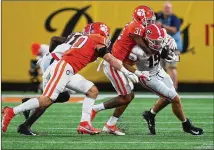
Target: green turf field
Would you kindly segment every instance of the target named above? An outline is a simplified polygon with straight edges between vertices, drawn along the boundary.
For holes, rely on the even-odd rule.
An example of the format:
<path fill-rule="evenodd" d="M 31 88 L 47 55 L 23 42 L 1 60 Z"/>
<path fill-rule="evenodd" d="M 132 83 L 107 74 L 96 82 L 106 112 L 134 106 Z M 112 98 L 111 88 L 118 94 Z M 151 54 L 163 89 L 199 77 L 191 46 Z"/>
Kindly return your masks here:
<path fill-rule="evenodd" d="M 7 133 L 2 133 L 2 148 L 5 149 L 214 149 L 213 138 L 214 131 L 213 130 L 213 99 L 183 99 L 183 103 L 186 114 L 193 122 L 195 125 L 203 128 L 205 133 L 201 136 L 193 136 L 182 131 L 181 124 L 176 118 L 171 111 L 171 106 L 169 106 L 156 117 L 157 123 L 156 121 L 157 136 L 148 135 L 147 124 L 142 119 L 141 115 L 142 111 L 150 108 L 156 100 L 154 99 L 135 99 L 129 106 L 124 114 L 120 119 L 118 126 L 126 131 L 126 136 L 116 136 L 104 133 L 97 135 L 83 135 L 77 134 L 76 129 L 77 128 L 81 113 L 81 104 L 78 103 L 74 104 L 69 103 L 65 104 L 55 104 L 49 108 L 42 118 L 33 126 L 33 130 L 40 132 L 41 136 L 33 137 L 19 135 L 16 131 L 17 126 L 25 119 L 22 115 L 17 116 L 10 124 Z M 94 127 L 101 128 L 111 115 L 114 110 L 108 110 L 99 113 L 93 123 Z M 7 105 L 14 106 L 18 103 L 2 103 L 3 106 Z M 100 103 L 101 101 L 96 102 Z"/>

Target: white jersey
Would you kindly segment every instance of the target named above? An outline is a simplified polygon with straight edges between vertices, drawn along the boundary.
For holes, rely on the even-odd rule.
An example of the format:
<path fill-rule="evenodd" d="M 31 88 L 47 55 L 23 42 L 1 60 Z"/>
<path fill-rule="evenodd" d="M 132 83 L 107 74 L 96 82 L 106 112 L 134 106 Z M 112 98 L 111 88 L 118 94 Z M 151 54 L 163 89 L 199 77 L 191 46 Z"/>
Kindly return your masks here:
<path fill-rule="evenodd" d="M 156 51 L 158 52 L 152 55 L 148 56 L 147 56 L 139 46 L 135 46 L 132 50 L 129 56 L 129 59 L 133 61 L 136 61 L 136 65 L 138 70 L 143 71 L 149 71 L 150 75 L 153 75 L 159 72 L 161 69 L 162 68 L 160 64 L 160 52 L 162 51 Z"/>

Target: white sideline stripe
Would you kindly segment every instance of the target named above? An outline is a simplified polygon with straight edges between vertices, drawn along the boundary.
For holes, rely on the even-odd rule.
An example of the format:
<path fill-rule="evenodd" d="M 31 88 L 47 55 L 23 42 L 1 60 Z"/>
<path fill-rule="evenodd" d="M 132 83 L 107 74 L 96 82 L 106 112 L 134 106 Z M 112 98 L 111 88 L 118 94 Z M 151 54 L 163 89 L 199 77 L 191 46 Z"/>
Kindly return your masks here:
<path fill-rule="evenodd" d="M 214 97 L 213 95 L 183 95 L 181 94 L 180 96 L 181 98 L 196 99 L 204 98 L 207 99 L 213 99 Z M 20 97 L 18 98 L 27 97 L 37 97 L 41 95 L 37 94 L 25 94 L 27 95 L 23 94 L 2 94 L 2 98 L 9 97 Z M 135 98 L 158 98 L 158 96 L 154 94 L 136 94 Z M 97 99 L 101 99 L 113 97 L 117 96 L 117 94 L 100 94 Z M 82 94 L 75 94 L 71 95 L 71 97 L 84 97 L 84 95 Z"/>
<path fill-rule="evenodd" d="M 25 141 L 4 141 L 4 140 L 1 142 L 10 143 L 37 143 L 41 144 L 39 143 L 54 144 L 65 144 L 69 143 L 74 144 L 81 144 L 79 143 L 86 144 L 125 144 L 123 143 L 128 144 L 141 144 L 139 143 L 144 144 L 173 144 L 178 143 L 193 144 L 204 144 L 204 142 L 189 142 L 185 141 L 173 142 L 131 142 L 127 141 L 121 142 L 110 142 L 102 141 L 98 142 L 88 141 L 90 142 L 75 141 L 71 142 L 71 141 L 64 142 L 52 141 L 33 141 L 29 140 Z"/>

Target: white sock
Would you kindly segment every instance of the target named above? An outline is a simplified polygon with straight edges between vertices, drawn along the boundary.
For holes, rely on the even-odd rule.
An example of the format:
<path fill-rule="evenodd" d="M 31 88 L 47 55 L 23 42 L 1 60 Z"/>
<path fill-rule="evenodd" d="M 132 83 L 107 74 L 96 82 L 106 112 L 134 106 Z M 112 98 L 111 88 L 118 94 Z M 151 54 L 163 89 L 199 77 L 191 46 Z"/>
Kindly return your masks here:
<path fill-rule="evenodd" d="M 100 104 L 94 105 L 93 109 L 97 112 L 98 112 L 105 109 L 104 104 L 102 103 Z"/>
<path fill-rule="evenodd" d="M 17 114 L 25 111 L 34 109 L 39 107 L 39 100 L 36 98 L 32 98 L 27 101 L 13 108 L 14 113 Z"/>
<path fill-rule="evenodd" d="M 88 121 L 90 124 L 91 116 L 91 112 L 95 102 L 95 99 L 89 98 L 90 97 L 85 97 L 85 98 L 83 102 L 82 109 L 82 113 L 81 122 L 86 121 Z"/>
<path fill-rule="evenodd" d="M 108 120 L 107 125 L 112 126 L 116 124 L 118 120 L 118 118 L 113 116 Z"/>
<path fill-rule="evenodd" d="M 153 109 L 151 109 L 150 112 L 155 115 L 156 115 L 156 111 L 155 113 Z"/>

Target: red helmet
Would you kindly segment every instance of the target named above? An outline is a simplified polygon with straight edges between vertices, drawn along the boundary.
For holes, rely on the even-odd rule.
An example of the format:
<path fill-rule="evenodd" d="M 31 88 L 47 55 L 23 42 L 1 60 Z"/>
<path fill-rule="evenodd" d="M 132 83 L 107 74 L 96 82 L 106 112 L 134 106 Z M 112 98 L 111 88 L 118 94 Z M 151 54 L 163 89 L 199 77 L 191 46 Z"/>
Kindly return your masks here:
<path fill-rule="evenodd" d="M 162 49 L 165 43 L 165 38 L 166 34 L 162 28 L 161 27 L 161 26 L 155 24 L 152 24 L 148 25 L 145 29 L 145 40 L 146 40 L 149 47 L 150 48 L 154 50 L 158 50 L 157 51 Z"/>
<path fill-rule="evenodd" d="M 83 32 L 86 32 L 84 33 L 89 34 L 90 27 L 92 23 L 88 23 L 90 24 L 87 24 L 84 28 Z"/>
<path fill-rule="evenodd" d="M 137 7 L 136 7 L 134 11 L 133 18 L 134 21 L 145 26 L 146 26 L 155 22 L 156 18 L 153 10 L 150 8 L 146 6 L 142 5 L 141 5 Z"/>
<path fill-rule="evenodd" d="M 110 33 L 110 28 L 105 24 L 101 22 L 96 22 L 86 25 L 85 29 L 84 27 L 84 32 L 86 32 L 88 34 L 99 34 L 105 37 L 108 37 Z"/>

